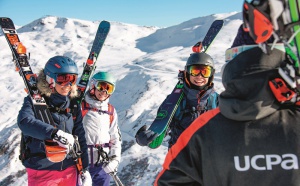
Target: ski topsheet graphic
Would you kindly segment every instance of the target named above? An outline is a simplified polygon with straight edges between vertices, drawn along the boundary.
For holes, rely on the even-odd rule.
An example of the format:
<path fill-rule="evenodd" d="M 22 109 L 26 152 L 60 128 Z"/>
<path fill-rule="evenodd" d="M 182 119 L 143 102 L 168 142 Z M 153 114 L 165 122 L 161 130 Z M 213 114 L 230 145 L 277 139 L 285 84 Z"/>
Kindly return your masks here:
<path fill-rule="evenodd" d="M 101 21 L 98 28 L 90 53 L 86 62 L 84 65 L 83 72 L 80 79 L 78 84 L 78 88 L 80 95 L 80 99 L 81 101 L 84 95 L 90 79 L 92 76 L 95 70 L 96 66 L 96 62 L 99 55 L 106 39 L 108 34 L 110 30 L 110 23 L 106 21 Z"/>
<path fill-rule="evenodd" d="M 172 92 L 167 98 L 161 106 L 156 117 L 150 126 L 148 130 L 150 130 L 154 132 L 158 135 L 148 146 L 153 149 L 157 148 L 158 147 L 162 144 L 164 138 L 168 130 L 167 130 L 180 103 L 184 95 L 183 94 L 183 74 L 181 73 L 180 72 L 178 78 L 179 80 Z M 223 26 L 225 21 L 221 20 L 215 20 L 210 27 L 207 33 L 202 42 L 198 42 L 192 47 L 193 52 L 206 52 L 209 47 Z"/>

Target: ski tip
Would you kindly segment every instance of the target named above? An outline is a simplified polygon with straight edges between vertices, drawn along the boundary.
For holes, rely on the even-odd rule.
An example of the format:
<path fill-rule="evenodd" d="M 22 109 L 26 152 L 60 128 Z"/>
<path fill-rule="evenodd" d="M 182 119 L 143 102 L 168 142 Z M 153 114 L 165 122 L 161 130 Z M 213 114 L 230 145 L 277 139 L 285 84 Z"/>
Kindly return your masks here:
<path fill-rule="evenodd" d="M 99 27 L 101 24 L 102 28 L 104 26 L 109 27 L 110 26 L 110 22 L 109 22 L 105 20 L 104 20 L 100 22 Z"/>
<path fill-rule="evenodd" d="M 212 22 L 211 25 L 208 30 L 203 40 L 198 42 L 192 47 L 192 51 L 196 53 L 206 52 L 206 51 L 217 35 L 223 26 L 224 24 L 224 20 L 222 19 L 217 19 Z"/>
<path fill-rule="evenodd" d="M 0 17 L 0 27 L 2 27 L 2 29 L 15 29 L 14 23 L 13 22 L 10 18 L 6 17 Z"/>

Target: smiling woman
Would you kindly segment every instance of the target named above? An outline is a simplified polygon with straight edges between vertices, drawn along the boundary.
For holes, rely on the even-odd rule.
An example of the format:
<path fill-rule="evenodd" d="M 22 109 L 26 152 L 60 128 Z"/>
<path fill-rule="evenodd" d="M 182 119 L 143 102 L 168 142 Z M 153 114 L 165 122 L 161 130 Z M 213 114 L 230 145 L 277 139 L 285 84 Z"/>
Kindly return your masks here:
<path fill-rule="evenodd" d="M 121 133 L 118 124 L 118 118 L 116 110 L 109 102 L 109 98 L 114 92 L 116 81 L 112 74 L 105 72 L 97 72 L 92 78 L 89 85 L 89 89 L 82 102 L 83 121 L 86 134 L 87 143 L 89 148 L 89 164 L 90 162 L 89 170 L 93 178 L 93 185 L 109 186 L 110 182 L 110 174 L 116 174 L 121 158 Z"/>
<path fill-rule="evenodd" d="M 75 98 L 77 95 L 77 89 L 76 80 L 78 73 L 77 65 L 74 61 L 67 57 L 63 56 L 56 56 L 49 59 L 44 68 L 39 72 L 37 86 L 45 100 L 47 105 L 48 111 L 51 115 L 46 116 L 54 122 L 50 124 L 41 120 L 35 116 L 34 110 L 30 96 L 25 97 L 23 105 L 18 116 L 18 125 L 22 133 L 22 145 L 23 147 L 21 152 L 23 165 L 25 166 L 28 177 L 28 186 L 39 185 L 48 185 L 53 183 L 57 184 L 75 186 L 77 182 L 78 175 L 75 161 L 71 158 L 66 158 L 68 153 L 74 150 L 73 146 L 77 145 L 81 152 L 82 169 L 87 169 L 88 165 L 88 161 L 87 146 L 85 138 L 85 133 L 82 122 L 82 116 L 80 106 Z M 84 175 L 86 182 L 91 179 L 89 173 L 85 171 Z M 71 114 L 71 109 L 70 105 L 73 105 Z"/>

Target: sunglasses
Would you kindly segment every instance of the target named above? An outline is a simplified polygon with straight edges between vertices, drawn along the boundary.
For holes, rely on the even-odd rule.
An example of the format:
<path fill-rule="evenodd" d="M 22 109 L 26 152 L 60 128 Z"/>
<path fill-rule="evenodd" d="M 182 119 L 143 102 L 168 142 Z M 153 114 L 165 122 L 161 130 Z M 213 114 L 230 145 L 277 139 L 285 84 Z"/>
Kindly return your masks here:
<path fill-rule="evenodd" d="M 107 94 L 112 94 L 114 91 L 114 87 L 115 89 L 114 85 L 111 84 L 106 82 L 100 81 L 98 82 L 97 82 L 96 86 L 95 86 L 98 91 L 106 91 Z"/>
<path fill-rule="evenodd" d="M 77 79 L 77 75 L 75 74 L 59 74 L 56 76 L 56 80 L 55 82 L 60 85 L 64 86 L 68 84 L 71 84 L 72 86 L 76 84 Z"/>
<path fill-rule="evenodd" d="M 188 74 L 190 74 L 192 76 L 197 76 L 201 74 L 202 77 L 207 78 L 211 77 L 211 76 L 213 72 L 213 68 L 211 66 L 203 65 L 190 65 L 192 66 L 188 66 L 187 69 Z"/>

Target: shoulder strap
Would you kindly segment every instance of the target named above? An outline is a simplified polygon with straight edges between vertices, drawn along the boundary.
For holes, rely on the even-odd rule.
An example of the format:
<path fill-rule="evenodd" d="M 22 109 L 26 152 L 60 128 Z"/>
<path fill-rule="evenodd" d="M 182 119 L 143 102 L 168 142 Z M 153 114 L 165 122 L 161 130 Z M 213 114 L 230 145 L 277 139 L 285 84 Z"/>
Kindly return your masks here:
<path fill-rule="evenodd" d="M 112 106 L 109 102 L 108 104 L 108 113 L 110 116 L 110 125 L 111 125 L 114 119 L 114 109 L 113 104 Z"/>
<path fill-rule="evenodd" d="M 90 109 L 91 111 L 91 109 L 88 103 L 84 100 L 82 100 L 81 105 L 82 111 L 81 109 L 82 115 L 83 118 L 87 113 Z"/>
<path fill-rule="evenodd" d="M 177 109 L 174 116 L 174 119 L 179 120 L 181 120 L 183 116 L 183 115 L 186 111 L 185 110 L 186 104 L 186 100 L 185 96 L 184 96 Z"/>
<path fill-rule="evenodd" d="M 215 108 L 218 107 L 218 93 L 214 92 L 210 94 L 208 99 L 207 102 L 207 109 L 210 110 Z"/>
<path fill-rule="evenodd" d="M 70 105 L 68 109 L 67 107 L 67 112 L 70 112 L 72 115 L 74 121 L 76 120 L 76 116 L 77 116 L 78 109 L 81 109 L 77 107 L 79 106 L 78 102 L 78 99 L 73 99 L 70 101 Z"/>

